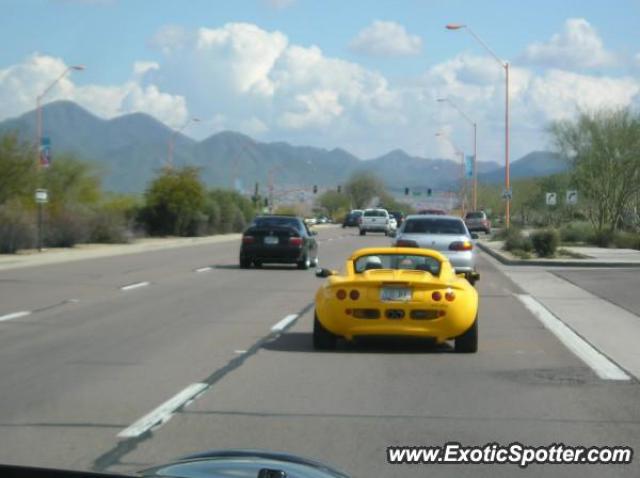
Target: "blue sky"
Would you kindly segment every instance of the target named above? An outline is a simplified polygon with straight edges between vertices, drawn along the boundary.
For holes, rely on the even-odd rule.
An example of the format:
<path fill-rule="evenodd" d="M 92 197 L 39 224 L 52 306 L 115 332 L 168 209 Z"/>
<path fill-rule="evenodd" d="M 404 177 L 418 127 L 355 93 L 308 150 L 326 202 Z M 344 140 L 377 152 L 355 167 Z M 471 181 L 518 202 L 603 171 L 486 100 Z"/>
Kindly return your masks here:
<path fill-rule="evenodd" d="M 487 58 L 484 51 L 465 31 L 449 32 L 442 27 L 449 22 L 468 23 L 499 55 L 521 70 L 514 73 L 514 147 L 516 154 L 548 146 L 542 132 L 550 120 L 566 118 L 565 110 L 592 109 L 607 104 L 619 106 L 638 105 L 637 80 L 640 73 L 640 1 L 539 1 L 534 2 L 414 0 L 380 1 L 243 0 L 229 1 L 193 0 L 3 0 L 0 22 L 0 98 L 11 97 L 0 105 L 0 119 L 32 109 L 28 97 L 66 65 L 84 63 L 86 71 L 66 79 L 50 99 L 69 98 L 106 118 L 140 109 L 175 127 L 194 114 L 204 120 L 188 132 L 199 139 L 221 129 L 237 129 L 262 140 L 280 140 L 326 147 L 343 147 L 367 158 L 398 146 L 420 156 L 452 154 L 450 146 L 434 140 L 431 132 L 443 128 L 455 142 L 468 144 L 464 122 L 433 101 L 433 96 L 448 96 L 479 121 L 486 158 L 500 155 L 501 87 L 500 69 Z M 311 61 L 303 57 L 313 48 L 318 77 L 327 72 L 328 79 L 299 78 Z M 255 73 L 246 64 L 264 56 L 271 58 L 266 67 Z M 141 67 L 133 74 L 135 62 L 153 62 L 154 66 Z M 246 51 L 259 43 L 265 47 L 255 52 Z M 227 25 L 250 25 L 251 29 L 235 28 Z M 604 88 L 607 98 L 594 98 Z M 197 35 L 202 27 L 210 33 Z M 246 84 L 244 76 L 256 79 Z"/>

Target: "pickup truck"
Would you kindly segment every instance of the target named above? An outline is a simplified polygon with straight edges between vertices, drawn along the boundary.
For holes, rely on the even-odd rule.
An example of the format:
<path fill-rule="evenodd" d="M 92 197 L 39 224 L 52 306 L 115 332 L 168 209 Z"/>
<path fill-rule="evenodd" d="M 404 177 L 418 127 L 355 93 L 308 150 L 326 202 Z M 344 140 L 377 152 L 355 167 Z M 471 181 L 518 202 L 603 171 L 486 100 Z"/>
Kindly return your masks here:
<path fill-rule="evenodd" d="M 386 236 L 390 235 L 391 227 L 388 210 L 382 209 L 366 209 L 359 220 L 359 229 L 360 235 L 366 235 L 367 232 L 383 232 Z"/>

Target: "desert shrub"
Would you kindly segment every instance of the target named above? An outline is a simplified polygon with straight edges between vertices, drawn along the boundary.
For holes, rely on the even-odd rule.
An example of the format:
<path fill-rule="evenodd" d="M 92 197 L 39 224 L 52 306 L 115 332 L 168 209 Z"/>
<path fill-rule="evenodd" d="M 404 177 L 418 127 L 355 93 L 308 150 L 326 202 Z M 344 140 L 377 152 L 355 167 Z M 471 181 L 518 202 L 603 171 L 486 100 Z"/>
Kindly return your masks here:
<path fill-rule="evenodd" d="M 534 249 L 538 256 L 543 257 L 553 257 L 559 244 L 559 235 L 557 231 L 553 229 L 539 230 L 531 234 L 531 240 Z"/>
<path fill-rule="evenodd" d="M 589 243 L 593 241 L 594 237 L 594 231 L 592 225 L 586 222 L 572 222 L 563 226 L 559 230 L 560 238 L 562 242 L 574 243 L 575 242 L 582 242 Z"/>
<path fill-rule="evenodd" d="M 619 231 L 614 234 L 612 242 L 616 248 L 635 249 L 640 249 L 640 234 L 629 232 L 623 231 Z"/>
<path fill-rule="evenodd" d="M 0 253 L 14 253 L 21 249 L 26 249 L 34 247 L 36 243 L 35 211 L 28 210 L 21 203 L 11 201 L 0 207 Z"/>
<path fill-rule="evenodd" d="M 77 208 L 66 208 L 50 212 L 47 218 L 44 222 L 44 244 L 51 247 L 72 247 L 79 243 L 86 242 L 90 236 L 90 218 L 87 212 Z"/>
<path fill-rule="evenodd" d="M 520 251 L 529 252 L 533 250 L 533 246 L 531 242 L 530 238 L 525 236 L 520 229 L 514 227 L 510 227 L 504 234 L 504 249 L 508 251 L 514 251 L 518 250 Z"/>

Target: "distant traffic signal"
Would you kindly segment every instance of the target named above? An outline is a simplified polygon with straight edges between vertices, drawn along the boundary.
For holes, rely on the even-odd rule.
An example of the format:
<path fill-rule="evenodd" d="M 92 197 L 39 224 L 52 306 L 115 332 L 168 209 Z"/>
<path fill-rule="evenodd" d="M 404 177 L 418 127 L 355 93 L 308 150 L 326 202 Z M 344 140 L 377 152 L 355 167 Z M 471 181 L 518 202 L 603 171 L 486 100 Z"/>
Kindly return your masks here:
<path fill-rule="evenodd" d="M 429 188 L 427 190 L 427 194 L 430 198 L 432 195 L 432 190 L 433 189 Z"/>
<path fill-rule="evenodd" d="M 313 194 L 317 194 L 318 190 L 318 186 L 316 185 L 314 185 L 313 188 Z"/>
<path fill-rule="evenodd" d="M 411 190 L 407 187 L 406 186 L 404 192 L 405 196 L 408 196 L 410 191 Z"/>
<path fill-rule="evenodd" d="M 337 188 L 337 192 L 340 193 L 341 193 L 341 185 L 338 185 Z"/>

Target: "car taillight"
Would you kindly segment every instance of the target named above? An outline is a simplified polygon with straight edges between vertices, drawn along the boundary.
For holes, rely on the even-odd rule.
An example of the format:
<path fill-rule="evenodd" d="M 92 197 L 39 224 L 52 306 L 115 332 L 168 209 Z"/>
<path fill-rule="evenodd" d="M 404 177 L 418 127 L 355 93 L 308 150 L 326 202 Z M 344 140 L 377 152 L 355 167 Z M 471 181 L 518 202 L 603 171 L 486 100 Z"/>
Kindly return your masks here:
<path fill-rule="evenodd" d="M 418 247 L 418 245 L 416 241 L 408 240 L 404 239 L 400 239 L 396 241 L 395 246 L 398 247 Z"/>
<path fill-rule="evenodd" d="M 449 249 L 449 250 L 456 251 L 465 251 L 472 250 L 473 246 L 471 242 L 469 241 L 455 241 L 450 244 Z"/>
<path fill-rule="evenodd" d="M 435 301 L 439 301 L 442 299 L 442 295 L 441 292 L 437 291 L 434 291 L 432 294 L 432 299 Z"/>
<path fill-rule="evenodd" d="M 301 246 L 303 242 L 303 239 L 299 237 L 293 237 L 289 238 L 289 244 L 295 246 Z"/>
<path fill-rule="evenodd" d="M 354 289 L 355 290 L 351 290 L 349 294 L 350 299 L 355 301 L 359 299 L 360 294 L 359 291 Z"/>
<path fill-rule="evenodd" d="M 454 300 L 455 298 L 455 294 L 453 290 L 447 290 L 445 293 L 445 299 L 450 302 Z"/>
<path fill-rule="evenodd" d="M 347 294 L 345 290 L 343 289 L 339 289 L 336 294 L 336 296 L 339 300 L 343 300 L 346 298 Z"/>
<path fill-rule="evenodd" d="M 255 238 L 252 236 L 243 236 L 242 240 L 243 244 L 251 244 L 255 242 Z"/>

